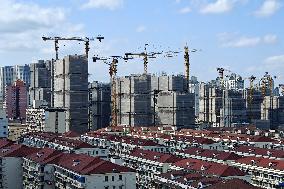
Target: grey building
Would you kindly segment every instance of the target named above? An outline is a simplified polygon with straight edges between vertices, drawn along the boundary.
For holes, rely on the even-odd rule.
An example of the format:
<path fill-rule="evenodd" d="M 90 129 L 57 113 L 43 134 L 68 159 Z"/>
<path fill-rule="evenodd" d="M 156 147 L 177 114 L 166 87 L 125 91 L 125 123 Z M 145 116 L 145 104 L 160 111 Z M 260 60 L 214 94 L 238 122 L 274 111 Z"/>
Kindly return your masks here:
<path fill-rule="evenodd" d="M 218 87 L 215 86 L 210 83 L 202 83 L 204 82 L 200 83 L 199 92 L 200 92 L 199 99 L 199 122 L 208 124 L 211 126 L 216 127 L 220 127 L 220 109 L 222 108 L 223 102 L 223 90 Z"/>
<path fill-rule="evenodd" d="M 109 126 L 111 117 L 111 85 L 108 83 L 100 83 L 96 81 L 89 83 L 89 129 L 91 130 L 95 130 Z"/>
<path fill-rule="evenodd" d="M 267 120 L 269 121 L 270 129 L 276 129 L 280 126 L 283 127 L 284 125 L 284 96 L 266 96 L 263 100 L 263 101 L 261 105 L 261 119 L 263 120 Z"/>
<path fill-rule="evenodd" d="M 66 109 L 66 128 L 70 130 L 75 132 L 82 133 L 88 131 L 88 61 L 86 56 L 80 55 L 69 55 L 60 60 L 57 60 L 54 64 L 54 89 L 53 93 L 54 101 L 54 107 Z"/>
<path fill-rule="evenodd" d="M 135 126 L 167 125 L 172 125 L 180 127 L 192 127 L 195 121 L 194 98 L 194 93 L 189 93 L 186 87 L 186 79 L 180 75 L 176 76 L 172 75 L 170 76 L 164 74 L 160 76 L 145 74 L 141 75 L 132 75 L 118 78 L 116 82 L 117 89 L 118 119 L 119 124 Z"/>
<path fill-rule="evenodd" d="M 36 63 L 34 63 L 30 64 L 30 81 L 31 81 L 29 89 L 29 101 L 30 107 L 34 100 L 38 101 L 42 101 L 43 100 L 47 102 L 49 107 L 50 106 L 51 100 L 51 61 L 48 61 L 40 60 Z"/>
<path fill-rule="evenodd" d="M 243 93 L 242 91 L 230 90 L 225 90 L 223 93 L 223 103 L 222 107 L 220 111 L 220 126 L 223 127 L 231 127 L 235 125 L 240 125 L 248 122 L 247 115 L 246 101 L 243 97 Z"/>

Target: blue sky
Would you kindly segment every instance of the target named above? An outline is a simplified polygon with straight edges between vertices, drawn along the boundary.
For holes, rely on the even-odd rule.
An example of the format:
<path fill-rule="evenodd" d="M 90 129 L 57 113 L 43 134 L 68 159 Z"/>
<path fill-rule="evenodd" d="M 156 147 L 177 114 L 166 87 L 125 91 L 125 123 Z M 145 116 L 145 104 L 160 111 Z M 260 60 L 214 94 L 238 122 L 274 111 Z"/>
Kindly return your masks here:
<path fill-rule="evenodd" d="M 0 65 L 27 64 L 38 59 L 49 59 L 54 57 L 53 42 L 43 42 L 40 36 L 94 36 L 101 34 L 106 38 L 102 43 L 94 42 L 89 55 L 99 54 L 103 56 L 112 55 L 121 55 L 127 52 L 135 52 L 146 43 L 150 44 L 150 50 L 171 50 L 182 49 L 186 43 L 192 48 L 202 49 L 202 51 L 191 54 L 191 75 L 195 75 L 201 80 L 206 81 L 217 77 L 216 67 L 223 67 L 246 77 L 253 74 L 259 78 L 266 71 L 279 77 L 277 83 L 284 83 L 284 51 L 283 40 L 284 29 L 283 25 L 284 15 L 283 9 L 284 1 L 280 0 L 68 0 L 64 1 L 56 0 L 0 0 Z M 149 73 L 160 73 L 164 71 L 170 74 L 184 73 L 183 54 L 173 58 L 160 58 L 153 60 L 149 63 Z M 102 63 L 95 63 L 89 62 L 90 80 L 108 81 L 108 67 Z M 127 63 L 121 62 L 118 67 L 118 75 L 127 75 L 131 73 L 143 73 L 143 60 L 137 59 Z M 68 54 L 83 53 L 83 44 L 69 43 L 60 43 L 60 57 Z"/>

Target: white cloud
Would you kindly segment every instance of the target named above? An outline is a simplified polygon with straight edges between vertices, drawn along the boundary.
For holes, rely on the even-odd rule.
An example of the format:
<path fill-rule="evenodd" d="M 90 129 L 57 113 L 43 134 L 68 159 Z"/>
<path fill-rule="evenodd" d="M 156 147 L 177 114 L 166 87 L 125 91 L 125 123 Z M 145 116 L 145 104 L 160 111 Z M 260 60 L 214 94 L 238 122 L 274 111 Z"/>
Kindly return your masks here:
<path fill-rule="evenodd" d="M 280 64 L 284 66 L 283 63 L 284 65 L 284 55 L 276 55 L 278 56 L 273 56 L 266 58 L 265 63 L 271 65 L 279 65 L 277 64 L 281 65 Z"/>
<path fill-rule="evenodd" d="M 141 33 L 141 32 L 145 32 L 147 30 L 146 26 L 142 25 L 141 25 L 136 28 L 136 32 Z"/>
<path fill-rule="evenodd" d="M 80 7 L 84 9 L 95 8 L 103 8 L 111 10 L 114 10 L 123 6 L 124 0 L 88 0 L 88 2 L 87 2 Z"/>
<path fill-rule="evenodd" d="M 237 0 L 217 0 L 213 3 L 210 3 L 205 5 L 200 11 L 201 13 L 206 14 L 211 13 L 215 14 L 227 12 L 231 10 L 233 9 L 231 8 L 233 8 L 236 1 Z"/>
<path fill-rule="evenodd" d="M 277 36 L 273 34 L 268 34 L 264 36 L 263 39 L 264 43 L 271 44 L 275 43 L 277 40 Z"/>
<path fill-rule="evenodd" d="M 41 53 L 48 52 L 47 47 L 50 49 L 53 48 L 51 43 L 46 44 L 41 38 L 44 35 L 63 35 L 65 36 L 78 35 L 82 34 L 83 29 L 83 25 L 70 23 L 67 19 L 68 12 L 66 9 L 53 7 L 44 7 L 34 3 L 17 2 L 13 0 L 0 0 L 1 5 L 0 8 L 0 52 L 5 52 L 18 51 L 20 52 L 25 51 L 36 54 L 36 52 Z"/>
<path fill-rule="evenodd" d="M 265 0 L 261 6 L 258 10 L 254 12 L 255 15 L 259 17 L 267 17 L 272 15 L 278 11 L 281 7 L 282 6 L 280 2 L 277 0 Z"/>
<path fill-rule="evenodd" d="M 187 13 L 191 12 L 191 8 L 189 7 L 185 7 L 179 10 L 180 15 L 181 14 L 187 14 Z"/>
<path fill-rule="evenodd" d="M 257 36 L 253 37 L 241 36 L 235 33 L 220 33 L 222 34 L 218 34 L 219 41 L 220 41 L 222 46 L 225 47 L 235 47 L 239 48 L 244 47 L 251 47 L 256 46 L 262 44 L 272 44 L 276 42 L 277 42 L 277 36 L 273 34 L 268 34 L 262 37 Z"/>

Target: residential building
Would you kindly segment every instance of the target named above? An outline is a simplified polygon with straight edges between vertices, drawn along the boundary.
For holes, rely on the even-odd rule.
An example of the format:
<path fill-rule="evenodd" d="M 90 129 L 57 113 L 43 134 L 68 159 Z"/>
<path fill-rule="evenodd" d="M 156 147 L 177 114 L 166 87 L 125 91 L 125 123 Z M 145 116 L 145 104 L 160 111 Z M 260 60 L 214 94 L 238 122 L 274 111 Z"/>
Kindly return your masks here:
<path fill-rule="evenodd" d="M 2 140 L 1 139 L 0 162 L 0 182 L 1 188 L 6 189 L 22 189 L 23 185 L 23 174 L 22 165 L 23 161 L 22 157 L 30 154 L 36 151 L 36 149 L 27 147 L 22 145 L 14 144 L 10 144 L 12 143 Z M 4 145 L 2 144 L 5 143 Z"/>
<path fill-rule="evenodd" d="M 27 102 L 27 89 L 25 84 L 24 81 L 20 80 L 16 80 L 12 85 L 6 87 L 4 107 L 7 113 L 8 118 L 11 119 L 16 119 L 25 120 L 26 116 Z"/>
<path fill-rule="evenodd" d="M 51 61 L 48 61 L 40 60 L 36 63 L 34 63 L 30 64 L 30 79 L 31 81 L 29 89 L 30 99 L 29 97 L 30 106 L 34 100 L 37 100 L 41 101 L 45 100 L 49 107 L 51 104 Z"/>
<path fill-rule="evenodd" d="M 91 83 L 89 83 L 89 129 L 92 130 L 96 130 L 109 126 L 111 117 L 111 84 L 101 83 L 95 81 Z"/>
<path fill-rule="evenodd" d="M 186 86 L 186 79 L 181 75 L 173 75 L 169 76 L 164 74 L 160 76 L 145 74 L 141 75 L 133 75 L 117 78 L 116 84 L 118 111 L 118 123 L 122 125 L 140 126 L 163 125 L 170 125 L 180 127 L 192 127 L 195 122 L 194 94 L 189 92 Z"/>
<path fill-rule="evenodd" d="M 136 188 L 136 175 L 135 171 L 130 169 L 126 167 L 120 166 L 107 161 L 102 160 L 96 156 L 96 158 L 81 154 L 64 154 L 55 164 L 54 169 L 55 167 L 55 188 L 69 188 L 80 189 L 78 188 L 92 189 L 95 187 L 101 189 L 125 189 Z"/>
<path fill-rule="evenodd" d="M 65 57 L 61 60 L 57 60 L 54 64 L 54 91 L 53 89 L 54 97 L 54 108 L 62 108 L 66 109 L 66 126 L 67 130 L 76 131 L 74 132 L 83 133 L 88 130 L 88 61 L 86 56 L 76 55 L 70 55 Z"/>
<path fill-rule="evenodd" d="M 65 109 L 57 108 L 28 108 L 26 112 L 26 123 L 28 131 L 32 131 L 35 132 L 40 131 L 49 132 L 60 133 L 64 133 L 68 131 L 66 127 L 66 116 Z"/>
<path fill-rule="evenodd" d="M 35 152 L 24 157 L 23 158 L 23 166 L 22 164 L 23 172 L 23 188 L 26 189 L 51 189 L 55 188 L 54 177 L 54 168 L 52 163 L 55 163 L 58 158 L 63 155 L 60 151 L 52 150 L 54 149 L 45 148 L 43 149 L 39 149 Z"/>

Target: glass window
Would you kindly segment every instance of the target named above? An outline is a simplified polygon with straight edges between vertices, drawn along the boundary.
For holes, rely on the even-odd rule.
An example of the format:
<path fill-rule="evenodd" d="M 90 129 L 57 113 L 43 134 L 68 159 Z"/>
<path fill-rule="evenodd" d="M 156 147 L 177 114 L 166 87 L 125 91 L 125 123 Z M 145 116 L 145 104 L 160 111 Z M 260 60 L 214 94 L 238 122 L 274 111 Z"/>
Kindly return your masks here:
<path fill-rule="evenodd" d="M 108 179 L 108 176 L 105 176 L 105 180 L 107 183 Z"/>

